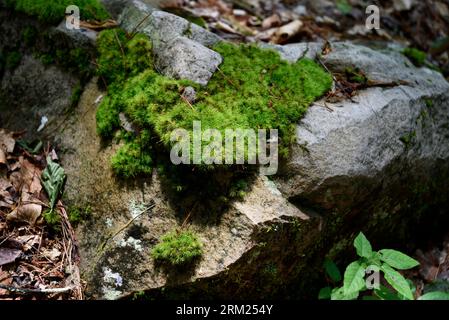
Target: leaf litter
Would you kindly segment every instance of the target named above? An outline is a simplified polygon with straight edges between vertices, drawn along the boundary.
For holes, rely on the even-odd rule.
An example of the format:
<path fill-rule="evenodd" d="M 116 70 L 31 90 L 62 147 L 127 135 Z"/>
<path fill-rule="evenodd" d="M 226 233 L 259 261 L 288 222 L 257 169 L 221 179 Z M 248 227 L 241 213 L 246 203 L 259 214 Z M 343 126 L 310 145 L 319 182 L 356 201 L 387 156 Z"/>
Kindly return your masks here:
<path fill-rule="evenodd" d="M 21 135 L 0 128 L 0 299 L 15 300 L 68 299 L 83 299 L 83 286 L 79 274 L 79 256 L 77 243 L 74 231 L 70 223 L 64 206 L 60 199 L 64 187 L 65 177 L 64 169 L 56 162 L 58 157 L 55 150 L 48 147 L 39 154 L 31 154 L 17 142 Z M 52 211 L 59 215 L 61 223 L 60 233 L 46 224 L 42 214 L 47 211 Z"/>

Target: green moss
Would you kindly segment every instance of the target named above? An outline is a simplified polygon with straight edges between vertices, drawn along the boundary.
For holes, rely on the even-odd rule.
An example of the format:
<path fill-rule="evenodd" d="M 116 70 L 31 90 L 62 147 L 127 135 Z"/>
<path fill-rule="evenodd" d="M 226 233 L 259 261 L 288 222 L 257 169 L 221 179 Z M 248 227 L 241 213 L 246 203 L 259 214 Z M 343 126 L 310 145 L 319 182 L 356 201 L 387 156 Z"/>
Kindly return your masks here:
<path fill-rule="evenodd" d="M 92 19 L 99 20 L 103 20 L 108 19 L 109 16 L 107 12 L 98 0 L 5 0 L 6 6 L 27 14 L 31 16 L 37 17 L 40 21 L 51 24 L 55 24 L 60 22 L 64 19 L 66 8 L 70 5 L 75 5 L 79 7 L 82 20 L 88 20 Z"/>
<path fill-rule="evenodd" d="M 163 236 L 161 242 L 151 252 L 152 257 L 157 261 L 175 266 L 185 265 L 192 262 L 202 255 L 202 245 L 196 234 L 190 231 L 173 231 Z"/>
<path fill-rule="evenodd" d="M 416 136 L 416 132 L 414 131 L 413 131 L 409 133 L 404 135 L 405 136 L 400 137 L 400 141 L 404 144 L 406 148 L 409 148 L 411 145 L 413 141 Z"/>
<path fill-rule="evenodd" d="M 119 176 L 126 179 L 135 177 L 139 175 L 147 175 L 151 174 L 152 168 L 152 159 L 150 155 L 144 150 L 142 145 L 136 142 L 132 142 L 124 145 L 113 157 L 111 162 L 114 173 Z"/>
<path fill-rule="evenodd" d="M 361 70 L 357 68 L 355 69 L 351 68 L 347 68 L 345 71 L 347 79 L 351 82 L 354 83 L 366 84 L 368 82 L 368 78 L 365 75 Z"/>
<path fill-rule="evenodd" d="M 68 209 L 68 213 L 69 221 L 71 222 L 72 226 L 76 227 L 78 225 L 83 221 L 89 218 L 90 217 L 92 213 L 92 209 L 88 206 L 83 208 L 77 207 L 71 207 Z"/>
<path fill-rule="evenodd" d="M 81 83 L 78 83 L 73 90 L 72 93 L 70 100 L 70 107 L 73 108 L 77 106 L 82 94 L 83 90 Z"/>
<path fill-rule="evenodd" d="M 98 42 L 99 46 L 98 73 L 109 85 L 109 97 L 102 102 L 97 115 L 97 132 L 104 137 L 110 138 L 119 127 L 119 112 L 125 113 L 131 121 L 141 128 L 145 128 L 153 131 L 168 151 L 172 145 L 170 139 L 172 131 L 179 128 L 187 129 L 192 137 L 193 121 L 201 121 L 203 133 L 206 129 L 218 129 L 224 137 L 224 129 L 279 129 L 281 155 L 286 156 L 295 137 L 294 131 L 295 125 L 307 110 L 307 106 L 330 89 L 332 81 L 332 77 L 313 61 L 305 59 L 293 64 L 282 61 L 278 53 L 253 46 L 223 43 L 213 48 L 224 57 L 224 61 L 207 86 L 203 87 L 184 80 L 172 80 L 158 74 L 152 64 L 150 41 L 143 36 L 138 36 L 128 42 L 123 31 L 109 30 L 101 33 Z M 196 102 L 191 106 L 181 98 L 181 93 L 186 86 L 191 86 L 196 90 L 197 96 Z"/>
<path fill-rule="evenodd" d="M 67 210 L 67 214 L 70 222 L 73 227 L 77 226 L 83 221 L 89 218 L 92 212 L 90 206 L 84 208 L 76 207 L 71 207 Z M 52 230 L 57 232 L 61 231 L 61 218 L 58 211 L 52 210 L 54 211 L 48 210 L 43 213 L 43 217 L 45 222 Z"/>
<path fill-rule="evenodd" d="M 24 28 L 24 29 L 22 32 L 22 39 L 26 46 L 27 45 L 29 47 L 33 46 L 35 44 L 37 36 L 37 31 L 34 27 L 28 26 Z"/>
<path fill-rule="evenodd" d="M 432 99 L 428 98 L 427 98 L 424 100 L 426 105 L 428 108 L 432 108 L 434 105 L 434 103 Z"/>
<path fill-rule="evenodd" d="M 419 67 L 424 66 L 427 58 L 427 54 L 424 52 L 418 49 L 414 48 L 405 48 L 402 52 L 405 56 L 409 58 L 415 66 Z"/>
<path fill-rule="evenodd" d="M 5 61 L 5 65 L 7 69 L 13 70 L 14 69 L 20 64 L 22 57 L 21 53 L 16 51 L 12 51 L 12 52 L 7 53 Z"/>

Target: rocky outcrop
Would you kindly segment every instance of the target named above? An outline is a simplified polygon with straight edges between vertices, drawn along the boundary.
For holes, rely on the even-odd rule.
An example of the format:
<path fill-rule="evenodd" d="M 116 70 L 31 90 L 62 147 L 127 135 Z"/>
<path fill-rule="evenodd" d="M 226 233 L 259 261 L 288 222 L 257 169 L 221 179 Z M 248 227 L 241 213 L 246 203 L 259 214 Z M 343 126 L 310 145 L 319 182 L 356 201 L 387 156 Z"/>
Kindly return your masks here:
<path fill-rule="evenodd" d="M 278 184 L 284 195 L 290 198 L 298 198 L 329 210 L 333 208 L 347 208 L 360 201 L 364 201 L 378 188 L 386 188 L 392 181 L 391 172 L 381 177 L 393 163 L 400 162 L 400 168 L 408 168 L 404 175 L 413 175 L 419 173 L 418 165 L 433 166 L 449 157 L 449 145 L 447 139 L 449 135 L 448 91 L 449 85 L 439 73 L 425 68 L 417 69 L 402 55 L 394 53 L 384 54 L 368 48 L 347 43 L 334 43 L 332 52 L 322 57 L 323 62 L 333 72 L 343 72 L 348 68 L 359 68 L 371 81 L 391 85 L 387 87 L 374 87 L 359 93 L 353 100 L 335 104 L 331 104 L 321 101 L 312 106 L 297 128 L 297 144 L 293 149 L 291 158 L 284 168 L 285 179 L 278 179 Z M 354 182 L 363 180 L 360 185 Z M 359 193 L 363 190 L 364 197 Z"/>

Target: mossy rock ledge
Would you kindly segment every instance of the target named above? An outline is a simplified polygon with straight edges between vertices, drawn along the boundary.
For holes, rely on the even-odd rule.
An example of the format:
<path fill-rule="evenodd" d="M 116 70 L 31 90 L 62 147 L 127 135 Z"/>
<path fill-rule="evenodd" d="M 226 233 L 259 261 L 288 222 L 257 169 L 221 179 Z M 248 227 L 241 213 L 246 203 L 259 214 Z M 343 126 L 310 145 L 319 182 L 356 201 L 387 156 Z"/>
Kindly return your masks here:
<path fill-rule="evenodd" d="M 23 57 L 14 69 L 2 70 L 0 92 L 0 126 L 15 130 L 38 128 L 42 115 L 49 117 L 50 123 L 39 135 L 53 139 L 68 177 L 64 201 L 77 207 L 90 206 L 93 215 L 77 229 L 81 252 L 82 276 L 87 283 L 87 296 L 97 299 L 131 298 L 136 293 L 145 291 L 144 298 L 315 298 L 324 278 L 320 269 L 325 257 L 344 259 L 346 250 L 361 229 L 372 240 L 375 247 L 393 246 L 419 236 L 419 226 L 429 228 L 441 226 L 448 221 L 449 189 L 449 85 L 440 74 L 425 68 L 417 68 L 399 52 L 381 52 L 347 42 L 331 43 L 332 50 L 320 58 L 331 72 L 343 72 L 348 68 L 360 69 L 369 80 L 390 85 L 375 86 L 358 93 L 353 99 L 334 104 L 315 101 L 295 127 L 295 139 L 276 176 L 268 178 L 253 176 L 236 199 L 223 204 L 214 198 L 195 198 L 194 192 L 181 196 L 173 191 L 169 181 L 156 169 L 149 175 L 127 180 L 117 179 L 111 168 L 111 159 L 123 145 L 116 138 L 106 141 L 97 134 L 96 111 L 107 93 L 99 87 L 101 80 L 93 78 L 83 83 L 80 76 L 60 66 L 47 65 L 20 46 Z M 221 39 L 179 17 L 157 10 L 139 1 L 102 1 L 113 17 L 117 17 L 122 29 L 129 32 L 147 16 L 138 31 L 151 38 L 156 69 L 173 78 L 183 78 L 203 87 L 215 75 L 223 57 L 213 49 Z M 164 235 L 180 227 L 188 215 L 189 230 L 196 234 L 202 245 L 202 256 L 191 264 L 176 268 L 157 264 L 150 253 Z M 313 58 L 322 51 L 319 43 L 272 46 L 285 59 L 293 63 L 304 57 Z M 7 30 L 24 23 L 23 16 L 8 13 L 0 24 L 2 44 L 11 43 Z M 84 85 L 78 104 L 67 113 L 61 111 L 69 105 L 78 83 Z M 42 31 L 58 27 L 36 24 Z M 51 96 L 60 97 L 55 104 Z M 206 179 L 197 181 L 208 186 Z M 178 43 L 185 49 L 176 50 Z M 196 63 L 185 64 L 192 58 Z M 17 109 L 18 104 L 29 106 Z"/>

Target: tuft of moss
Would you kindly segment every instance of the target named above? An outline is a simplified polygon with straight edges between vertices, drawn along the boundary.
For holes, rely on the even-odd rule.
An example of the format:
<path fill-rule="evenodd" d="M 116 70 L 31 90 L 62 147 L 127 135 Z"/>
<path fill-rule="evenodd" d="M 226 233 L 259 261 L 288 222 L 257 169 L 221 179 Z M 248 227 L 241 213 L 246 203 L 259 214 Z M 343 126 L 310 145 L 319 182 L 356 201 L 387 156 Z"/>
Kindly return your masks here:
<path fill-rule="evenodd" d="M 69 220 L 73 227 L 77 226 L 84 220 L 88 219 L 91 215 L 92 211 L 90 207 L 88 206 L 83 209 L 79 207 L 70 207 L 67 213 Z M 50 211 L 52 210 L 48 210 L 43 213 L 43 217 L 45 222 L 53 231 L 57 232 L 61 231 L 61 218 L 59 214 L 56 210 Z"/>
<path fill-rule="evenodd" d="M 16 51 L 11 51 L 13 52 L 8 52 L 6 56 L 5 63 L 6 68 L 12 70 L 16 68 L 20 63 L 22 59 L 22 57 L 21 53 Z"/>
<path fill-rule="evenodd" d="M 74 87 L 70 100 L 70 107 L 73 108 L 77 106 L 79 101 L 80 101 L 83 90 L 81 83 L 79 83 Z"/>
<path fill-rule="evenodd" d="M 349 82 L 363 84 L 367 84 L 368 80 L 368 79 L 364 73 L 358 68 L 346 68 L 345 73 L 347 78 Z"/>
<path fill-rule="evenodd" d="M 418 49 L 414 48 L 405 48 L 402 52 L 406 57 L 410 59 L 413 64 L 418 67 L 425 65 L 427 57 L 426 53 Z"/>
<path fill-rule="evenodd" d="M 25 44 L 29 47 L 33 46 L 35 44 L 37 36 L 38 36 L 37 30 L 33 27 L 29 26 L 26 26 L 22 32 L 22 39 Z"/>
<path fill-rule="evenodd" d="M 147 175 L 151 174 L 152 170 L 152 159 L 150 155 L 144 149 L 142 145 L 136 142 L 130 142 L 121 147 L 117 153 L 113 157 L 111 161 L 113 170 L 116 175 L 125 179 L 134 178 L 139 175 Z"/>
<path fill-rule="evenodd" d="M 223 56 L 224 61 L 207 86 L 203 87 L 185 80 L 173 80 L 158 74 L 152 64 L 150 41 L 143 36 L 128 41 L 122 31 L 110 30 L 101 33 L 98 41 L 99 47 L 98 72 L 109 85 L 109 97 L 102 102 L 97 114 L 97 133 L 109 139 L 119 127 L 119 115 L 122 111 L 137 126 L 153 131 L 167 150 L 173 145 L 170 140 L 172 131 L 181 128 L 185 129 L 193 135 L 193 121 L 201 121 L 202 131 L 209 129 L 218 129 L 224 138 L 225 129 L 279 129 L 281 155 L 286 156 L 295 137 L 295 125 L 304 114 L 311 103 L 330 89 L 332 82 L 331 76 L 312 60 L 303 59 L 293 64 L 283 61 L 277 52 L 260 48 L 253 45 L 237 45 L 226 43 L 219 44 L 214 49 Z M 183 89 L 188 86 L 194 87 L 197 95 L 196 102 L 191 106 L 181 97 Z"/>
<path fill-rule="evenodd" d="M 172 231 L 162 237 L 161 242 L 152 250 L 151 255 L 156 261 L 169 264 L 175 266 L 179 266 L 189 264 L 202 255 L 202 245 L 196 234 L 191 231 Z"/>
<path fill-rule="evenodd" d="M 8 7 L 31 16 L 37 17 L 41 21 L 50 24 L 55 24 L 60 22 L 64 19 L 66 8 L 70 5 L 77 5 L 80 9 L 80 15 L 82 20 L 105 20 L 109 18 L 109 15 L 101 3 L 97 0 L 5 0 L 5 5 Z"/>

